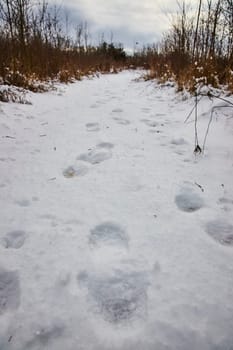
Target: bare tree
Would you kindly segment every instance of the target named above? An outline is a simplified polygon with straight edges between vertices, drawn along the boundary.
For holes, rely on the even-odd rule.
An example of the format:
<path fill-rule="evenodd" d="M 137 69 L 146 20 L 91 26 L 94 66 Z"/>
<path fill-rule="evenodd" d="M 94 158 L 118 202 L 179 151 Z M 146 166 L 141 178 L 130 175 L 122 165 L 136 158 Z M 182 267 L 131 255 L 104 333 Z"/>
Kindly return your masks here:
<path fill-rule="evenodd" d="M 195 57 L 195 52 L 197 40 L 198 34 L 199 25 L 201 10 L 202 4 L 202 0 L 199 0 L 198 12 L 197 17 L 195 32 L 194 39 L 193 47 L 193 51 L 192 56 Z"/>

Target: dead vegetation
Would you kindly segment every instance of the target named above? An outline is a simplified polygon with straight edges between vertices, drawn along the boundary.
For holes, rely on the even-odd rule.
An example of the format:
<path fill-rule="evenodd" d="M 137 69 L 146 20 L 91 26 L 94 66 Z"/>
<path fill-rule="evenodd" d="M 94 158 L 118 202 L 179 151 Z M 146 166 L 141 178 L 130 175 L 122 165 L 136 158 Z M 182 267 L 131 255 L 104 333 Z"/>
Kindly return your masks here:
<path fill-rule="evenodd" d="M 12 85 L 36 92 L 42 92 L 48 89 L 51 81 L 59 81 L 65 83 L 70 83 L 76 80 L 81 80 L 83 76 L 91 76 L 100 73 L 115 73 L 125 68 L 136 68 L 141 67 L 149 71 L 144 79 L 151 79 L 155 78 L 161 83 L 175 83 L 178 91 L 187 90 L 193 94 L 203 85 L 217 88 L 224 85 L 233 93 L 233 0 L 197 0 L 197 7 L 193 8 L 184 1 L 179 3 L 178 15 L 173 20 L 170 29 L 164 35 L 162 41 L 158 44 L 146 47 L 139 51 L 135 52 L 133 56 L 127 56 L 121 44 L 107 43 L 103 38 L 97 46 L 91 45 L 88 27 L 86 23 L 77 24 L 75 28 L 75 34 L 70 37 L 68 28 L 64 28 L 64 12 L 55 6 L 51 8 L 45 0 L 38 2 L 31 0 L 0 0 L 0 73 L 1 85 Z M 2 100 L 7 100 L 8 92 L 0 92 Z M 65 23 L 69 23 L 67 17 Z"/>
<path fill-rule="evenodd" d="M 172 81 L 176 81 L 178 91 L 185 89 L 193 93 L 202 85 L 210 85 L 217 88 L 222 85 L 227 86 L 230 91 L 233 92 L 233 0 L 199 0 L 196 10 L 190 7 L 185 2 L 179 3 L 179 11 L 171 26 L 170 30 L 164 34 L 163 39 L 159 45 L 151 47 L 146 47 L 137 54 L 135 59 L 143 65 L 147 64 L 149 68 L 149 72 L 145 79 L 151 79 L 156 78 L 159 82 Z"/>
<path fill-rule="evenodd" d="M 76 80 L 80 80 L 83 76 L 95 74 L 97 72 L 115 72 L 122 68 L 125 64 L 126 56 L 123 48 L 121 44 L 106 43 L 103 39 L 98 46 L 92 46 L 89 42 L 89 35 L 88 28 L 86 23 L 80 24 L 76 26 L 75 35 L 71 39 L 62 26 L 64 13 L 55 6 L 51 8 L 45 0 L 38 3 L 31 0 L 0 0 L 0 74 L 3 84 L 8 85 L 13 85 L 34 91 L 46 91 L 47 81 L 51 80 L 60 81 L 66 83 Z"/>

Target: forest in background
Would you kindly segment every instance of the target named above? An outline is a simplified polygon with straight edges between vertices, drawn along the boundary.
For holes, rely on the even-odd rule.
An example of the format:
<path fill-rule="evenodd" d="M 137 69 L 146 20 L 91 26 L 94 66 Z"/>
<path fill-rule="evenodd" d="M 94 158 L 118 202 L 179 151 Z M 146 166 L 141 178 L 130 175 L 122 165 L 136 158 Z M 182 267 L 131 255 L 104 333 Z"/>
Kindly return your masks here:
<path fill-rule="evenodd" d="M 0 0 L 0 75 L 4 83 L 11 84 L 33 90 L 38 88 L 38 84 L 34 84 L 36 80 L 57 79 L 62 82 L 68 82 L 74 79 L 80 79 L 84 75 L 88 75 L 94 72 L 108 72 L 112 69 L 116 69 L 124 65 L 126 57 L 122 44 L 107 43 L 104 41 L 100 42 L 98 46 L 94 46 L 89 43 L 89 33 L 87 23 L 82 23 L 75 26 L 75 34 L 72 38 L 64 29 L 64 13 L 62 13 L 62 9 L 55 6 L 50 7 L 47 1 L 43 1 L 35 4 L 32 0 Z"/>
<path fill-rule="evenodd" d="M 144 48 L 140 54 L 142 60 L 146 60 L 150 68 L 148 79 L 153 78 L 157 78 L 162 82 L 169 80 L 176 80 L 179 91 L 185 88 L 191 92 L 195 92 L 197 87 L 201 84 L 206 85 L 210 85 L 217 88 L 221 85 L 226 85 L 231 92 L 233 92 L 233 0 L 199 0 L 197 3 L 198 7 L 194 9 L 187 5 L 185 1 L 179 3 L 179 10 L 171 25 L 170 30 L 164 34 L 162 41 L 157 46 Z"/>
<path fill-rule="evenodd" d="M 65 27 L 66 20 L 63 11 L 55 6 L 51 7 L 46 0 L 36 3 L 32 0 L 0 0 L 0 83 L 8 85 L 14 85 L 35 91 L 43 90 L 43 84 L 37 83 L 49 80 L 57 80 L 63 82 L 69 82 L 97 72 L 116 72 L 121 69 L 142 67 L 148 69 L 147 79 L 157 78 L 161 83 L 171 80 L 176 82 L 178 91 L 186 89 L 194 93 L 200 84 L 218 87 L 223 84 L 233 93 L 233 0 L 199 0 L 194 9 L 184 1 L 178 3 L 178 11 L 176 17 L 172 21 L 170 28 L 164 35 L 160 43 L 145 47 L 129 56 L 125 53 L 123 44 L 108 43 L 102 39 L 98 45 L 91 45 L 88 25 L 84 22 L 75 26 L 75 34 L 69 35 Z"/>

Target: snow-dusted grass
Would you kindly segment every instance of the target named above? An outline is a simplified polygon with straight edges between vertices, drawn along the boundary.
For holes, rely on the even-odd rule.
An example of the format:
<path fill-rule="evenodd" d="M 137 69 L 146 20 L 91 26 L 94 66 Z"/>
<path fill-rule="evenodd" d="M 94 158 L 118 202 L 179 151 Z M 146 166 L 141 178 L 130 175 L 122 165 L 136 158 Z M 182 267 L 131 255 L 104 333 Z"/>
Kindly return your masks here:
<path fill-rule="evenodd" d="M 143 349 L 148 350 L 231 350 L 233 342 L 233 230 L 233 188 L 232 181 L 233 159 L 233 127 L 232 108 L 223 108 L 215 111 L 209 132 L 204 155 L 194 155 L 194 122 L 192 118 L 184 122 L 195 101 L 191 99 L 184 100 L 170 87 L 160 87 L 149 82 L 135 81 L 140 72 L 124 72 L 117 75 L 107 75 L 73 84 L 44 94 L 30 94 L 32 105 L 0 104 L 1 225 L 0 238 L 0 349 L 20 350 L 24 349 L 75 350 Z M 203 141 L 211 110 L 215 103 L 204 97 L 198 106 L 199 117 L 198 129 L 200 143 Z"/>

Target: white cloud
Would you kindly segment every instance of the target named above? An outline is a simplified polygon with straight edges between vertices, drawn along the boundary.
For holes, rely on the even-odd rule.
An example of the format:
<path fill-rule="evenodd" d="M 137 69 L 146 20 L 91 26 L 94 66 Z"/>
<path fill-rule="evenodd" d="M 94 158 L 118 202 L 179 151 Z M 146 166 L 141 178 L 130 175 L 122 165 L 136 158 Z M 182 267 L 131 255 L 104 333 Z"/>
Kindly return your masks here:
<path fill-rule="evenodd" d="M 177 12 L 178 8 L 177 2 L 173 0 L 128 0 L 130 1 L 121 0 L 54 0 L 71 9 L 72 9 L 72 18 L 80 18 L 81 17 L 88 22 L 92 36 L 105 32 L 107 37 L 111 30 L 114 35 L 114 39 L 122 42 L 126 44 L 126 46 L 132 46 L 135 41 L 141 41 L 146 44 L 160 39 L 163 32 L 169 28 L 171 17 L 171 15 Z M 197 0 L 192 0 L 193 3 L 197 3 Z"/>

